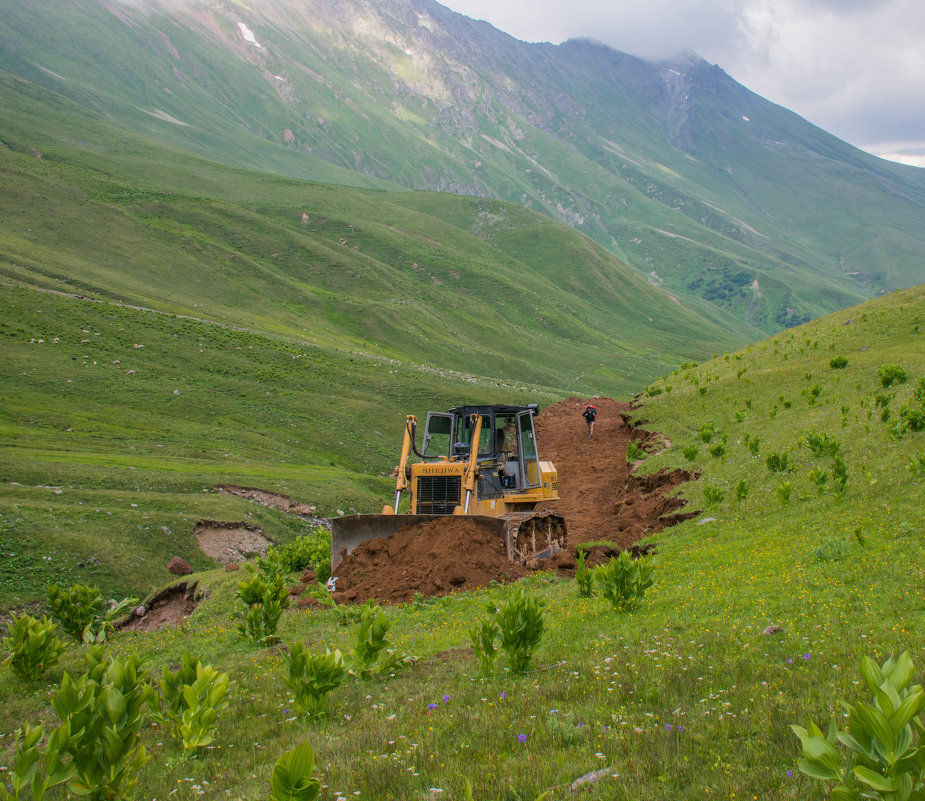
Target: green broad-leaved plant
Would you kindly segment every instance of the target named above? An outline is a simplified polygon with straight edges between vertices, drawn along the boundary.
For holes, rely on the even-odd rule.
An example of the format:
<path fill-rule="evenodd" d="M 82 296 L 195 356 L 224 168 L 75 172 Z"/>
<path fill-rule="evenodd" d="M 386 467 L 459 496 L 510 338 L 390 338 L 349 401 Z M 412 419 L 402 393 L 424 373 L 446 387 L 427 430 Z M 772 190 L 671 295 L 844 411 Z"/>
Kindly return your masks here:
<path fill-rule="evenodd" d="M 576 563 L 575 580 L 578 590 L 579 597 L 585 598 L 589 598 L 593 596 L 593 589 L 594 581 L 592 572 L 586 565 L 586 551 L 582 548 L 578 548 Z"/>
<path fill-rule="evenodd" d="M 80 642 L 87 644 L 103 643 L 113 629 L 116 621 L 125 616 L 129 609 L 138 603 L 138 598 L 125 598 L 118 602 L 113 599 L 107 603 L 103 598 L 98 588 L 77 584 L 65 589 L 56 584 L 52 584 L 47 587 L 47 598 L 53 614 L 61 623 L 62 629 Z"/>
<path fill-rule="evenodd" d="M 53 615 L 61 624 L 62 629 L 79 642 L 83 642 L 83 633 L 97 615 L 102 614 L 105 606 L 99 589 L 85 585 L 76 584 L 67 589 L 61 587 L 57 584 L 50 584 L 47 588 L 47 599 Z"/>
<path fill-rule="evenodd" d="M 64 746 L 69 734 L 67 727 L 61 726 L 52 731 L 44 754 L 39 751 L 39 746 L 43 741 L 45 732 L 43 725 L 33 726 L 27 723 L 13 734 L 16 745 L 15 755 L 8 775 L 4 781 L 0 781 L 0 801 L 17 801 L 28 796 L 34 801 L 42 801 L 48 791 L 52 788 L 70 781 L 76 769 L 73 763 L 63 761 L 65 754 Z"/>
<path fill-rule="evenodd" d="M 71 793 L 96 799 L 111 799 L 124 797 L 137 783 L 138 772 L 150 758 L 140 740 L 140 732 L 147 719 L 148 707 L 154 704 L 152 686 L 144 679 L 137 654 L 122 658 L 105 659 L 101 646 L 94 646 L 87 655 L 88 672 L 76 680 L 68 673 L 64 674 L 60 687 L 51 700 L 66 735 L 58 736 L 59 753 L 70 757 L 74 775 L 68 780 L 67 789 Z"/>
<path fill-rule="evenodd" d="M 184 750 L 189 751 L 210 745 L 214 740 L 218 713 L 228 706 L 229 675 L 203 663 L 184 650 L 180 669 L 175 672 L 164 666 L 159 684 L 161 702 L 152 717 L 171 732 L 183 744 Z"/>
<path fill-rule="evenodd" d="M 360 609 L 359 619 L 354 628 L 355 644 L 348 654 L 350 665 L 350 671 L 359 678 L 368 676 L 382 652 L 388 647 L 387 635 L 392 623 L 378 605 L 371 598 Z"/>
<path fill-rule="evenodd" d="M 287 666 L 287 673 L 283 677 L 286 685 L 292 691 L 295 705 L 300 711 L 310 715 L 321 714 L 326 696 L 342 684 L 348 672 L 343 656 L 339 650 L 326 650 L 324 654 L 309 655 L 302 641 L 294 641 L 289 644 L 289 652 L 282 655 Z"/>
<path fill-rule="evenodd" d="M 594 568 L 595 577 L 601 589 L 603 597 L 607 599 L 616 611 L 630 611 L 637 608 L 645 592 L 653 584 L 654 558 L 651 554 L 634 560 L 628 551 L 622 551 L 618 557 L 611 558 L 609 562 Z"/>
<path fill-rule="evenodd" d="M 313 801 L 319 794 L 321 787 L 320 781 L 312 775 L 314 768 L 314 753 L 308 741 L 285 753 L 277 760 L 270 778 L 272 801 Z"/>
<path fill-rule="evenodd" d="M 528 668 L 545 632 L 545 614 L 542 601 L 528 595 L 522 586 L 518 586 L 511 593 L 495 614 L 494 619 L 498 633 L 500 649 L 505 655 L 508 668 L 514 673 L 524 673 Z"/>
<path fill-rule="evenodd" d="M 54 634 L 59 625 L 45 616 L 40 620 L 23 613 L 19 618 L 11 614 L 11 620 L 8 626 L 8 636 L 3 639 L 3 648 L 9 652 L 1 667 L 9 668 L 22 679 L 29 681 L 37 680 L 48 670 L 56 666 L 60 656 L 66 649 L 64 642 Z"/>
<path fill-rule="evenodd" d="M 481 619 L 478 625 L 469 630 L 471 647 L 479 662 L 480 672 L 484 677 L 491 673 L 498 650 L 495 645 L 498 634 L 498 628 L 494 618 L 495 609 L 494 605 L 489 605 L 489 617 Z"/>
<path fill-rule="evenodd" d="M 884 801 L 925 801 L 925 729 L 920 718 L 925 702 L 925 692 L 919 684 L 909 684 L 915 671 L 911 657 L 906 651 L 898 658 L 891 657 L 881 667 L 866 656 L 860 666 L 861 677 L 870 695 L 869 703 L 840 703 L 847 715 L 847 727 L 840 730 L 834 720 L 825 734 L 815 723 L 809 722 L 806 727 L 791 724 L 791 728 L 801 742 L 802 756 L 797 765 L 805 775 L 828 784 L 832 801 L 861 801 L 865 799 L 880 799 Z"/>
<path fill-rule="evenodd" d="M 238 625 L 239 632 L 258 646 L 269 646 L 277 641 L 276 632 L 283 613 L 289 605 L 288 590 L 285 571 L 279 554 L 271 550 L 265 559 L 258 559 L 256 568 L 250 564 L 244 565 L 250 576 L 238 583 L 237 599 L 245 605 L 243 619 Z"/>

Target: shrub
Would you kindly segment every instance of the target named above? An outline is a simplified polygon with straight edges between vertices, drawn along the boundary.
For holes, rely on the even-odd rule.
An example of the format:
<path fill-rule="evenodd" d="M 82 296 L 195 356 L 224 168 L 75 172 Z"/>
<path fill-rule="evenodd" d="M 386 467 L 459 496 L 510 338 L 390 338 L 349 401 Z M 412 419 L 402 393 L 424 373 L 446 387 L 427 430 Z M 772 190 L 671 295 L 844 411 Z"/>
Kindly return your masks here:
<path fill-rule="evenodd" d="M 779 503 L 784 507 L 789 506 L 792 492 L 791 482 L 785 481 L 777 486 L 776 493 Z"/>
<path fill-rule="evenodd" d="M 741 502 L 747 497 L 748 493 L 748 488 L 744 478 L 740 478 L 736 485 L 736 492 L 737 500 Z"/>
<path fill-rule="evenodd" d="M 708 450 L 712 457 L 720 459 L 725 456 L 726 452 L 725 443 L 722 441 L 711 444 L 708 449 Z"/>
<path fill-rule="evenodd" d="M 228 706 L 227 694 L 229 685 L 229 674 L 220 672 L 210 665 L 205 665 L 184 650 L 180 669 L 175 672 L 164 666 L 160 683 L 161 702 L 152 717 L 170 730 L 175 737 L 182 742 L 185 751 L 210 745 L 213 741 L 218 712 Z"/>
<path fill-rule="evenodd" d="M 921 406 L 917 407 L 907 406 L 903 406 L 900 412 L 900 419 L 905 424 L 907 429 L 916 432 L 925 429 L 925 407 Z"/>
<path fill-rule="evenodd" d="M 270 778 L 272 801 L 313 801 L 320 792 L 321 786 L 320 781 L 312 776 L 314 768 L 314 753 L 308 742 L 304 741 L 301 745 L 283 754 L 276 762 Z"/>
<path fill-rule="evenodd" d="M 33 801 L 41 801 L 51 788 L 69 781 L 73 778 L 76 768 L 72 761 L 65 764 L 66 754 L 64 748 L 69 732 L 63 727 L 56 728 L 51 734 L 44 754 L 39 752 L 38 747 L 43 740 L 45 731 L 43 725 L 33 726 L 27 723 L 14 733 L 15 755 L 9 773 L 0 784 L 0 800 L 5 801 L 18 801 L 24 794 L 27 787 Z M 12 789 L 12 794 L 7 789 L 7 781 Z"/>
<path fill-rule="evenodd" d="M 756 436 L 752 436 L 747 442 L 747 446 L 749 451 L 753 457 L 757 457 L 759 455 L 760 443 L 760 438 Z"/>
<path fill-rule="evenodd" d="M 388 647 L 387 635 L 392 623 L 379 606 L 371 598 L 360 608 L 359 619 L 354 628 L 355 640 L 354 648 L 348 653 L 350 671 L 360 679 L 369 675 L 381 655 Z M 380 671 L 387 670 L 398 659 L 388 661 L 379 667 Z"/>
<path fill-rule="evenodd" d="M 719 505 L 724 499 L 724 493 L 717 487 L 710 485 L 704 485 L 704 503 L 709 509 Z"/>
<path fill-rule="evenodd" d="M 813 454 L 818 457 L 835 457 L 840 451 L 840 444 L 836 438 L 830 436 L 824 432 L 807 432 L 804 437 L 804 441 Z"/>
<path fill-rule="evenodd" d="M 579 597 L 588 598 L 593 596 L 593 575 L 590 569 L 586 567 L 586 551 L 579 547 L 576 562 L 575 582 L 578 588 L 578 593 Z"/>
<path fill-rule="evenodd" d="M 323 526 L 315 526 L 306 534 L 300 534 L 296 539 L 279 549 L 279 556 L 285 570 L 291 572 L 304 570 L 311 566 L 320 574 L 324 565 L 328 568 L 326 577 L 318 581 L 326 580 L 330 573 L 331 549 L 331 535 Z"/>
<path fill-rule="evenodd" d="M 894 397 L 894 393 L 884 393 L 877 391 L 873 395 L 875 405 L 886 409 Z"/>
<path fill-rule="evenodd" d="M 9 651 L 9 656 L 2 662 L 2 667 L 11 669 L 23 680 L 36 680 L 48 670 L 56 666 L 60 656 L 65 651 L 65 644 L 54 634 L 59 625 L 44 616 L 40 621 L 26 613 L 17 618 L 14 614 L 8 626 L 8 636 L 3 639 L 3 647 Z"/>
<path fill-rule="evenodd" d="M 341 652 L 326 650 L 323 655 L 308 655 L 304 643 L 295 641 L 289 644 L 289 652 L 282 655 L 289 670 L 283 680 L 293 693 L 295 706 L 307 714 L 316 715 L 321 713 L 326 695 L 341 685 L 347 673 L 347 668 Z"/>
<path fill-rule="evenodd" d="M 842 355 L 840 355 L 831 359 L 829 363 L 831 369 L 842 369 L 848 366 L 848 361 L 846 357 Z"/>
<path fill-rule="evenodd" d="M 815 486 L 818 494 L 822 494 L 824 492 L 826 483 L 828 478 L 828 473 L 821 467 L 810 469 L 809 476 L 810 480 Z"/>
<path fill-rule="evenodd" d="M 83 642 L 83 633 L 97 615 L 101 614 L 105 606 L 99 588 L 76 584 L 65 590 L 57 584 L 50 584 L 47 588 L 47 599 L 53 615 L 60 621 L 62 629 L 79 642 Z"/>
<path fill-rule="evenodd" d="M 846 464 L 840 456 L 836 456 L 834 460 L 832 473 L 833 479 L 833 491 L 837 499 L 840 499 L 845 495 L 848 477 L 848 469 Z"/>
<path fill-rule="evenodd" d="M 716 432 L 715 428 L 712 424 L 704 423 L 699 428 L 698 435 L 702 442 L 709 443 Z"/>
<path fill-rule="evenodd" d="M 276 631 L 283 612 L 289 605 L 288 591 L 280 557 L 276 552 L 269 552 L 266 559 L 257 559 L 257 568 L 248 563 L 245 567 L 251 575 L 239 583 L 236 598 L 246 606 L 243 620 L 238 625 L 239 631 L 257 645 L 268 646 L 276 642 Z"/>
<path fill-rule="evenodd" d="M 645 451 L 634 441 L 630 441 L 627 445 L 626 454 L 626 458 L 627 464 L 645 459 L 647 455 Z"/>
<path fill-rule="evenodd" d="M 52 705 L 67 735 L 59 739 L 61 752 L 70 756 L 74 773 L 68 784 L 68 790 L 75 795 L 86 795 L 95 798 L 123 798 L 136 785 L 139 769 L 150 759 L 140 741 L 140 732 L 146 720 L 147 708 L 153 701 L 153 690 L 140 671 L 140 660 L 136 653 L 124 658 L 112 658 L 104 662 L 102 647 L 96 646 L 86 656 L 89 672 L 75 681 L 68 672 L 64 674 L 60 687 L 52 699 Z"/>
<path fill-rule="evenodd" d="M 64 591 L 58 584 L 52 584 L 47 587 L 48 601 L 54 616 L 61 622 L 62 628 L 79 642 L 90 643 L 100 643 L 105 641 L 115 622 L 138 602 L 138 598 L 126 598 L 118 602 L 111 600 L 108 604 L 104 601 L 98 588 L 77 584 Z"/>
<path fill-rule="evenodd" d="M 913 398 L 921 405 L 925 405 L 925 378 L 921 378 L 917 384 L 915 389 L 913 392 Z"/>
<path fill-rule="evenodd" d="M 920 476 L 925 475 L 925 452 L 920 452 L 911 455 L 907 464 L 907 468 L 914 479 L 918 479 Z"/>
<path fill-rule="evenodd" d="M 695 443 L 690 443 L 682 448 L 682 453 L 688 461 L 693 461 L 697 456 L 699 450 L 699 446 Z"/>
<path fill-rule="evenodd" d="M 545 613 L 543 609 L 543 602 L 528 595 L 522 586 L 517 586 L 497 611 L 495 618 L 498 631 L 500 648 L 504 653 L 508 668 L 514 673 L 525 673 L 534 655 L 541 642 L 545 629 Z"/>
<path fill-rule="evenodd" d="M 908 378 L 906 371 L 901 365 L 883 365 L 877 370 L 881 385 L 885 388 L 889 387 L 895 384 L 901 384 L 906 382 Z"/>
<path fill-rule="evenodd" d="M 650 554 L 634 560 L 628 551 L 624 551 L 616 558 L 611 558 L 608 563 L 594 568 L 594 573 L 603 595 L 617 611 L 627 611 L 637 608 L 646 590 L 653 582 L 654 558 Z"/>
<path fill-rule="evenodd" d="M 847 729 L 839 729 L 834 718 L 826 734 L 811 720 L 806 727 L 790 725 L 801 742 L 803 756 L 797 763 L 800 770 L 812 779 L 824 782 L 832 788 L 829 797 L 835 801 L 853 801 L 863 799 L 917 799 L 925 793 L 925 746 L 922 742 L 923 727 L 919 716 L 925 704 L 925 692 L 920 685 L 909 685 L 915 669 L 907 652 L 896 659 L 891 657 L 880 667 L 865 656 L 859 671 L 870 695 L 870 703 L 841 704 L 848 717 Z M 847 764 L 842 768 L 842 755 L 835 743 L 847 748 Z"/>
<path fill-rule="evenodd" d="M 494 618 L 495 607 L 489 603 L 488 609 L 490 616 L 481 620 L 478 625 L 470 630 L 471 647 L 479 662 L 481 674 L 485 676 L 490 675 L 498 651 L 494 644 L 498 634 L 498 628 Z"/>
<path fill-rule="evenodd" d="M 771 452 L 766 458 L 766 464 L 769 471 L 774 474 L 782 474 L 789 471 L 789 458 L 787 452 Z"/>

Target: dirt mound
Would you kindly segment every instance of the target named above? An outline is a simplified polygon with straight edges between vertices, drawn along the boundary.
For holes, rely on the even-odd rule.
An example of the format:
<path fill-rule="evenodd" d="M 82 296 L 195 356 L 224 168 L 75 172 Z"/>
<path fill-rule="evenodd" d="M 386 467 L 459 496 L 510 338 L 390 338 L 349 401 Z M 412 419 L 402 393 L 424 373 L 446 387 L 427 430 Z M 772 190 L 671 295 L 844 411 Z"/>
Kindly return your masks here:
<path fill-rule="evenodd" d="M 587 401 L 572 397 L 542 411 L 535 422 L 541 459 L 552 461 L 558 470 L 559 501 L 546 506 L 566 519 L 570 550 L 531 568 L 554 569 L 564 575 L 574 575 L 577 544 L 590 541 L 607 541 L 615 544 L 588 549 L 587 565 L 600 564 L 626 548 L 638 555 L 652 549 L 633 547 L 634 542 L 694 515 L 680 510 L 684 501 L 669 495 L 675 488 L 697 477 L 686 470 L 663 470 L 647 476 L 635 476 L 626 461 L 627 444 L 631 442 L 653 454 L 667 447 L 665 437 L 631 424 L 633 405 L 606 398 L 591 399 L 598 411 L 593 438 L 589 438 L 581 413 Z M 493 579 L 501 581 L 517 579 L 530 571 L 527 567 L 507 563 L 499 536 L 466 518 L 445 517 L 361 544 L 339 566 L 336 599 L 356 603 L 372 597 L 382 601 L 408 601 L 417 593 L 428 596 L 485 586 Z"/>
<path fill-rule="evenodd" d="M 203 553 L 222 564 L 244 561 L 255 554 L 265 556 L 271 542 L 260 529 L 241 521 L 226 522 L 211 520 L 200 520 L 194 528 L 193 532 Z"/>
<path fill-rule="evenodd" d="M 357 547 L 339 567 L 335 601 L 354 602 L 372 598 L 384 601 L 398 602 L 411 600 L 415 593 L 430 596 L 487 586 L 492 580 L 507 581 L 521 577 L 529 571 L 522 566 L 508 563 L 501 538 L 492 530 L 464 517 L 445 517 L 402 529 L 389 536 L 368 540 Z"/>
<path fill-rule="evenodd" d="M 151 597 L 135 610 L 133 615 L 121 622 L 117 627 L 122 630 L 147 631 L 159 630 L 169 625 L 176 626 L 181 624 L 183 620 L 190 616 L 198 605 L 200 599 L 196 592 L 197 582 L 188 583 L 184 581 L 166 588 Z"/>

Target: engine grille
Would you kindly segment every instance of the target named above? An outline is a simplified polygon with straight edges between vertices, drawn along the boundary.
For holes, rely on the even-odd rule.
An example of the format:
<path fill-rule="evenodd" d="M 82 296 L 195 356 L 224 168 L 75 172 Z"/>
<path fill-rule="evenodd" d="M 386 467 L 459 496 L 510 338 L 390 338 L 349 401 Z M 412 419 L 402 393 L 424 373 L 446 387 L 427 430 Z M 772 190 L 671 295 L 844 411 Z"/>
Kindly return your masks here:
<path fill-rule="evenodd" d="M 461 487 L 461 476 L 420 476 L 417 480 L 417 503 L 416 514 L 452 515 L 454 507 L 460 503 Z"/>

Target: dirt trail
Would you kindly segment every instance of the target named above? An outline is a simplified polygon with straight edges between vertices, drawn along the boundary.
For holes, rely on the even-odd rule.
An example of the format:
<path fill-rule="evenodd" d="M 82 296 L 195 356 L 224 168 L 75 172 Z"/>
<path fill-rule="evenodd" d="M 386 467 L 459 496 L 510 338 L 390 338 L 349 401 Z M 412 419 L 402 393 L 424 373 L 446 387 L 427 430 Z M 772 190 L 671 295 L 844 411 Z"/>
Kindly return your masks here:
<path fill-rule="evenodd" d="M 685 470 L 666 471 L 643 477 L 633 475 L 626 461 L 627 444 L 632 441 L 646 451 L 657 452 L 663 448 L 665 440 L 661 435 L 630 425 L 633 414 L 631 404 L 606 398 L 583 400 L 573 397 L 543 410 L 536 422 L 537 438 L 541 457 L 554 463 L 558 471 L 560 500 L 548 506 L 566 518 L 570 546 L 589 540 L 608 540 L 625 547 L 638 540 L 690 516 L 680 513 L 663 520 L 661 516 L 676 513 L 683 504 L 680 499 L 667 497 L 670 491 L 695 477 Z M 581 415 L 586 403 L 592 403 L 597 410 L 594 437 L 589 439 L 585 422 Z"/>
<path fill-rule="evenodd" d="M 629 424 L 633 406 L 606 398 L 591 399 L 598 412 L 594 437 L 589 439 L 581 413 L 587 401 L 572 397 L 542 411 L 535 423 L 541 459 L 552 461 L 558 470 L 560 500 L 548 506 L 567 519 L 570 549 L 551 560 L 527 567 L 506 562 L 498 539 L 472 521 L 461 518 L 442 518 L 410 530 L 404 529 L 389 537 L 367 541 L 354 550 L 339 567 L 336 600 L 355 603 L 371 598 L 386 601 L 408 601 L 417 593 L 427 596 L 484 586 L 492 580 L 511 581 L 535 569 L 554 569 L 569 576 L 574 570 L 575 545 L 582 542 L 606 539 L 625 549 L 644 537 L 692 516 L 694 512 L 680 512 L 682 500 L 667 496 L 674 488 L 697 477 L 684 470 L 665 471 L 642 477 L 633 475 L 626 461 L 626 447 L 630 441 L 653 453 L 666 447 L 663 436 Z M 616 551 L 610 548 L 596 548 L 589 556 L 589 564 L 608 560 Z"/>

